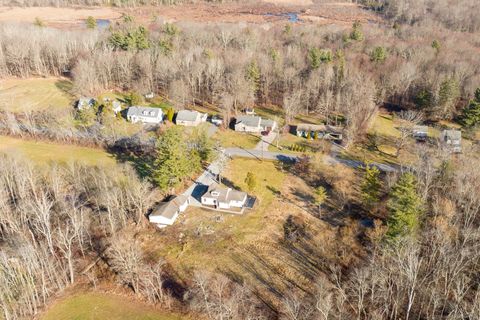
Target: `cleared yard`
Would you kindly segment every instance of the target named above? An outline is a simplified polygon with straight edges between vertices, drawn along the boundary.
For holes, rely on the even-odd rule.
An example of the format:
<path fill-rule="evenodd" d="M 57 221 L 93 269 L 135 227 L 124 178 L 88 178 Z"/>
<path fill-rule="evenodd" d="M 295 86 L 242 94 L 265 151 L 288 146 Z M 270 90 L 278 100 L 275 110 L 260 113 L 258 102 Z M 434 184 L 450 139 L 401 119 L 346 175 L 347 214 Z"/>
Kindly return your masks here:
<path fill-rule="evenodd" d="M 18 112 L 42 110 L 48 109 L 57 110 L 65 110 L 71 107 L 74 97 L 69 93 L 72 87 L 72 83 L 68 80 L 60 78 L 32 78 L 30 79 L 9 79 L 0 81 L 0 108 L 13 112 Z"/>
<path fill-rule="evenodd" d="M 221 146 L 228 148 L 229 147 L 238 147 L 246 149 L 253 149 L 261 139 L 257 136 L 252 134 L 246 133 L 242 133 L 227 129 L 223 130 L 218 130 L 216 134 L 212 137 L 219 142 Z"/>
<path fill-rule="evenodd" d="M 57 162 L 66 163 L 75 161 L 91 165 L 113 165 L 117 162 L 108 153 L 100 149 L 91 148 L 72 145 L 57 144 L 40 141 L 23 140 L 21 139 L 4 136 L 0 136 L 0 152 L 16 155 L 22 155 L 36 162 L 40 163 Z"/>
<path fill-rule="evenodd" d="M 178 320 L 187 318 L 179 315 L 175 315 L 159 311 L 138 301 L 132 301 L 124 297 L 110 294 L 96 293 L 84 293 L 75 295 L 54 303 L 45 313 L 40 319 L 43 320 L 100 320 L 104 319 L 115 320 Z"/>
<path fill-rule="evenodd" d="M 279 224 L 272 224 L 272 218 L 279 204 L 275 199 L 277 191 L 281 189 L 287 174 L 278 169 L 275 162 L 246 159 L 233 159 L 223 176 L 223 182 L 238 189 L 247 191 L 246 185 L 244 181 L 248 172 L 253 172 L 256 177 L 257 185 L 254 191 L 249 193 L 257 197 L 257 203 L 253 210 L 247 211 L 242 215 L 228 214 L 191 207 L 181 216 L 173 226 L 166 229 L 162 232 L 156 232 L 153 237 L 147 236 L 145 243 L 146 249 L 155 257 L 163 257 L 177 269 L 186 278 L 192 269 L 204 269 L 211 270 L 229 268 L 234 264 L 232 253 L 236 250 L 254 243 L 268 228 L 278 228 Z M 178 238 L 183 234 L 183 239 Z"/>

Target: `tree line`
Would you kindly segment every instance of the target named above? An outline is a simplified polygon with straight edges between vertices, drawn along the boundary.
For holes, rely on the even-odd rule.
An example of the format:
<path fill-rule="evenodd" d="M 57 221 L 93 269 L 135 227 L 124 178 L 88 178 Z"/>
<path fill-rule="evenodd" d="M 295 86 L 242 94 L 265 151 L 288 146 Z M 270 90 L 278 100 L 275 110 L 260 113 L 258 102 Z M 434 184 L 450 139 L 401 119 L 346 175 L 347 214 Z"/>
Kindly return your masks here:
<path fill-rule="evenodd" d="M 314 113 L 323 116 L 328 123 L 343 118 L 348 128 L 347 141 L 353 141 L 364 133 L 380 104 L 395 105 L 424 112 L 428 119 L 454 118 L 472 96 L 479 82 L 478 59 L 471 34 L 465 33 L 455 37 L 455 43 L 448 39 L 454 35 L 446 29 L 440 34 L 425 26 L 363 26 L 357 23 L 350 27 L 300 25 L 272 26 L 268 31 L 256 26 L 240 27 L 236 25 L 202 25 L 190 23 L 168 24 L 154 24 L 147 29 L 128 18 L 106 31 L 92 30 L 63 31 L 35 26 L 3 24 L 0 29 L 0 72 L 1 76 L 71 75 L 77 94 L 90 94 L 113 88 L 142 92 L 159 91 L 180 108 L 193 104 L 211 103 L 220 107 L 227 121 L 243 108 L 255 104 L 273 104 L 281 106 L 287 123 L 292 122 L 298 113 Z"/>

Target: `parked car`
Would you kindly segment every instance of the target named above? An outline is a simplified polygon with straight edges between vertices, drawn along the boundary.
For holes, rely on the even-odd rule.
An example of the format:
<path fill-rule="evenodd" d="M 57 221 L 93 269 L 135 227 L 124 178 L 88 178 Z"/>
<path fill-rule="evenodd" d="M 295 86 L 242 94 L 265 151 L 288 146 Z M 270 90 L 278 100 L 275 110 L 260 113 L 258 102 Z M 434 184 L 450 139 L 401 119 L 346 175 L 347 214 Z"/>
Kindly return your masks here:
<path fill-rule="evenodd" d="M 217 125 L 215 126 L 219 126 L 223 124 L 223 119 L 220 117 L 215 115 L 211 117 L 210 121 L 211 123 Z"/>

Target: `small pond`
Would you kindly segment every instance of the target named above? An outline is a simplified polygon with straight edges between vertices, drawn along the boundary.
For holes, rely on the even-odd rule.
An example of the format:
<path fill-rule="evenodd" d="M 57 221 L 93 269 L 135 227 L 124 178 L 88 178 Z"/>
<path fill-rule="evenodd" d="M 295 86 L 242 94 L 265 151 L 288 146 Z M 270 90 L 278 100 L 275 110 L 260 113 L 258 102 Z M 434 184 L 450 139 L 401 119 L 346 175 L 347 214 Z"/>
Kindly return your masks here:
<path fill-rule="evenodd" d="M 270 13 L 265 14 L 265 16 L 269 16 L 282 17 L 286 18 L 290 22 L 295 22 L 293 23 L 300 22 L 301 22 L 301 20 L 298 15 L 299 14 L 294 12 L 291 12 L 287 13 L 280 13 L 276 14 Z"/>
<path fill-rule="evenodd" d="M 111 22 L 109 19 L 96 19 L 96 22 L 97 28 L 102 29 L 108 28 L 110 26 Z M 86 21 L 85 19 L 85 23 L 86 25 Z"/>

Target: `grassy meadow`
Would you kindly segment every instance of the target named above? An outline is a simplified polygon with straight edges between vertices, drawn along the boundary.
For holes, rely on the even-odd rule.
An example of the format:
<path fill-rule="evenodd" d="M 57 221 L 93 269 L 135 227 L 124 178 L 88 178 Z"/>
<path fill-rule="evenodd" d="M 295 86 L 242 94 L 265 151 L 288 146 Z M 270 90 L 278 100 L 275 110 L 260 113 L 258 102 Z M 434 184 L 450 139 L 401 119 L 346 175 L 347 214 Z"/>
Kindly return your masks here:
<path fill-rule="evenodd" d="M 91 148 L 72 145 L 53 143 L 41 141 L 26 140 L 4 136 L 0 136 L 0 152 L 15 155 L 23 156 L 37 163 L 42 164 L 53 162 L 67 163 L 77 161 L 89 165 L 115 165 L 116 163 L 115 159 L 102 149 Z"/>
<path fill-rule="evenodd" d="M 71 94 L 72 84 L 68 79 L 52 78 L 9 79 L 0 81 L 0 107 L 5 110 L 16 112 L 35 111 L 48 109 L 56 111 L 62 111 L 71 108 L 75 98 Z"/>
<path fill-rule="evenodd" d="M 97 293 L 90 292 L 74 295 L 53 303 L 49 309 L 40 318 L 40 320 L 102 320 L 106 319 L 111 320 L 173 320 L 188 319 L 179 315 L 159 311 L 138 301 L 133 301 L 124 297 L 111 294 Z"/>

